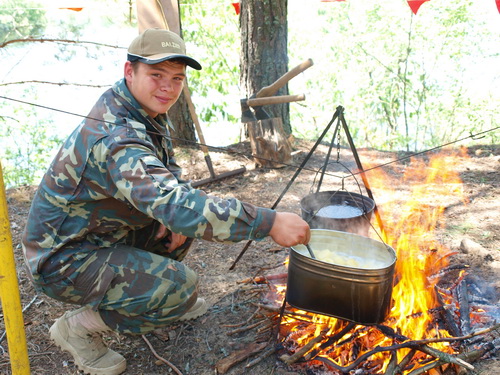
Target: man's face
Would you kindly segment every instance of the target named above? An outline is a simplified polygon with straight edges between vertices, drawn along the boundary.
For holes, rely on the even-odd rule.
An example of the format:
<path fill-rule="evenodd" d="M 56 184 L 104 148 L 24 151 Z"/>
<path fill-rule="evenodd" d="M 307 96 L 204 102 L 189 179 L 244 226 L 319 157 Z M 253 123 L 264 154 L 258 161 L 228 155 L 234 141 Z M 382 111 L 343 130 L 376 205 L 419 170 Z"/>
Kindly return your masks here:
<path fill-rule="evenodd" d="M 166 113 L 178 99 L 183 88 L 184 81 L 186 76 L 185 72 L 186 68 L 185 64 L 176 62 L 166 61 L 158 64 L 150 65 L 142 63 L 138 63 L 134 69 L 131 63 L 127 60 L 124 71 L 127 86 L 131 93 L 145 111 L 153 118 L 160 114 Z"/>

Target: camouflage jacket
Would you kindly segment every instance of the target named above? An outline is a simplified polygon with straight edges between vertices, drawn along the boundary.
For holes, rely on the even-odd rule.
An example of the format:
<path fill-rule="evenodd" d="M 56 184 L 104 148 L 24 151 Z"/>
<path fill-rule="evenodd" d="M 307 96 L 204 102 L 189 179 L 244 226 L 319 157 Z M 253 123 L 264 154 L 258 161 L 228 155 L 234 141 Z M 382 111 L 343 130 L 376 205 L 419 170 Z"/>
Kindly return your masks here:
<path fill-rule="evenodd" d="M 36 281 L 41 266 L 56 253 L 66 261 L 61 265 L 61 273 L 74 261 L 84 258 L 92 251 L 124 242 L 129 231 L 142 228 L 156 220 L 163 224 L 172 231 L 189 237 L 222 242 L 236 242 L 246 239 L 260 240 L 268 235 L 275 218 L 275 212 L 233 199 L 222 199 L 190 187 L 189 182 L 181 180 L 181 169 L 175 160 L 170 138 L 167 115 L 159 115 L 154 119 L 148 116 L 133 97 L 122 79 L 102 95 L 85 119 L 66 140 L 42 180 L 32 203 L 22 241 L 25 257 Z"/>

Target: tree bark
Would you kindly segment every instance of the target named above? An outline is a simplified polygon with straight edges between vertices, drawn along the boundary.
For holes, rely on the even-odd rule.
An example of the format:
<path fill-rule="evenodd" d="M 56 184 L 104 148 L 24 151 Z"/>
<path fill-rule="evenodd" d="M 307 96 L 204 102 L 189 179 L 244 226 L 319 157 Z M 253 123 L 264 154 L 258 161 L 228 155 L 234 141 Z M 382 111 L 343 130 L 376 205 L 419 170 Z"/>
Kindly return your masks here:
<path fill-rule="evenodd" d="M 240 0 L 241 53 L 240 60 L 240 83 L 248 98 L 255 94 L 262 88 L 271 84 L 288 71 L 287 34 L 287 0 Z M 284 129 L 287 134 L 291 133 L 289 110 L 289 103 L 265 106 L 266 111 L 272 117 L 281 118 Z M 289 95 L 288 84 L 278 91 L 277 95 Z"/>

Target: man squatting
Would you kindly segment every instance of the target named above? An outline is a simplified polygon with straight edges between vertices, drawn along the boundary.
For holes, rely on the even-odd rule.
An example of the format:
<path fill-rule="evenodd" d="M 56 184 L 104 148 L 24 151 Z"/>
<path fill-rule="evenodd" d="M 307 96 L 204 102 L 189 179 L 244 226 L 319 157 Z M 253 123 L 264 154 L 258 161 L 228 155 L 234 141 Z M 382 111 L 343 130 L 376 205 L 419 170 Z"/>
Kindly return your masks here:
<path fill-rule="evenodd" d="M 100 334 L 110 330 L 122 333 L 143 334 L 176 321 L 198 318 L 208 310 L 207 302 L 197 294 L 197 274 L 182 263 L 194 238 L 210 241 L 238 242 L 247 239 L 260 241 L 268 235 L 278 244 L 286 247 L 310 242 L 310 229 L 307 223 L 294 213 L 278 212 L 233 199 L 222 199 L 191 187 L 189 182 L 181 178 L 181 167 L 176 163 L 170 137 L 168 111 L 181 95 L 186 75 L 186 65 L 199 71 L 202 67 L 196 60 L 186 55 L 184 41 L 176 34 L 162 29 L 148 29 L 131 42 L 124 68 L 124 77 L 100 97 L 86 118 L 66 140 L 41 181 L 32 204 L 22 241 L 25 258 L 36 289 L 57 300 L 81 306 L 57 319 L 50 329 L 50 335 L 57 345 L 72 355 L 79 369 L 92 375 L 114 375 L 126 371 L 126 358 L 105 346 Z"/>

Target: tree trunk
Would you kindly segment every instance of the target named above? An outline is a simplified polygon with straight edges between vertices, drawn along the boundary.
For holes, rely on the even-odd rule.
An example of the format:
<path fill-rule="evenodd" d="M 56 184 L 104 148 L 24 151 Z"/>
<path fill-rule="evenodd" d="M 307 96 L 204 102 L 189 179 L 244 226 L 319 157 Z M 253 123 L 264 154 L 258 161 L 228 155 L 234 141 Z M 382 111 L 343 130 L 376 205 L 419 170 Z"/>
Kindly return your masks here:
<path fill-rule="evenodd" d="M 240 83 L 248 98 L 255 94 L 262 88 L 271 84 L 288 71 L 287 36 L 287 0 L 240 0 L 241 53 L 240 60 Z M 282 119 L 284 129 L 287 134 L 291 133 L 289 110 L 289 103 L 266 106 L 264 110 L 272 117 Z M 275 95 L 289 95 L 288 86 L 286 85 Z"/>
<path fill-rule="evenodd" d="M 139 33 L 148 28 L 152 28 L 156 27 L 172 31 L 182 36 L 181 23 L 180 21 L 178 0 L 142 0 L 137 2 L 137 14 L 139 29 Z M 168 112 L 170 119 L 175 130 L 171 131 L 172 139 L 174 146 L 185 145 L 193 145 L 196 140 L 196 136 L 193 121 L 190 115 L 189 108 L 183 93 L 179 98 L 177 102 Z"/>
<path fill-rule="evenodd" d="M 277 168 L 281 168 L 291 163 L 292 159 L 291 153 L 292 148 L 283 129 L 281 118 L 271 118 L 262 120 L 245 123 L 246 129 L 251 143 L 252 155 L 254 155 L 254 160 L 259 167 Z"/>

